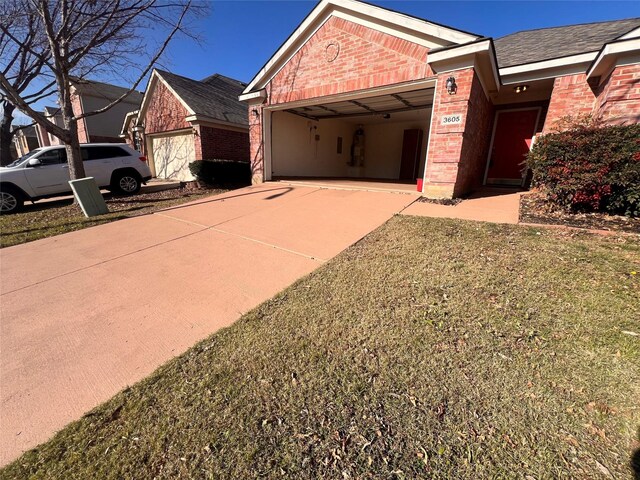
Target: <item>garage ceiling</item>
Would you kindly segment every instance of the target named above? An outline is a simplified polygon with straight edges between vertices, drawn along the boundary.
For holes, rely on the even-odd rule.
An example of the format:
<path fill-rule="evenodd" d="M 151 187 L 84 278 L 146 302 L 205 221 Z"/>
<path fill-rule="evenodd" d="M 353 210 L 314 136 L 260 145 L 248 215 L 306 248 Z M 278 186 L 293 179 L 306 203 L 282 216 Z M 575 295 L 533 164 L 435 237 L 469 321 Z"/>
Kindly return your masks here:
<path fill-rule="evenodd" d="M 434 88 L 425 89 L 365 98 L 354 100 L 350 100 L 288 109 L 285 111 L 316 120 L 343 117 L 350 117 L 366 115 L 381 115 L 385 114 L 429 107 L 433 104 Z"/>

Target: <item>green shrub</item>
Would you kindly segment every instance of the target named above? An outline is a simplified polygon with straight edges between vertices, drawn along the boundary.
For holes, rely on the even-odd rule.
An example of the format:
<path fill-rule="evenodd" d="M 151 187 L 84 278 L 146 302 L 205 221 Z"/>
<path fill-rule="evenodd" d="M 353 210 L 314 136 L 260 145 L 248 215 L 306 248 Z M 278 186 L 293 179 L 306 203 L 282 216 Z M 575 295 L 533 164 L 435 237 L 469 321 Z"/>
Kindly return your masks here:
<path fill-rule="evenodd" d="M 214 159 L 216 160 L 198 160 L 189 164 L 189 169 L 198 182 L 209 185 L 222 186 L 232 186 L 234 187 L 251 185 L 251 171 L 250 164 L 247 162 Z"/>
<path fill-rule="evenodd" d="M 533 184 L 542 188 L 553 202 L 576 211 L 597 211 L 630 216 L 640 216 L 640 124 L 620 126 L 602 126 L 592 121 L 586 122 L 582 121 L 569 126 L 567 130 L 541 136 L 530 152 L 526 162 L 533 174 Z"/>

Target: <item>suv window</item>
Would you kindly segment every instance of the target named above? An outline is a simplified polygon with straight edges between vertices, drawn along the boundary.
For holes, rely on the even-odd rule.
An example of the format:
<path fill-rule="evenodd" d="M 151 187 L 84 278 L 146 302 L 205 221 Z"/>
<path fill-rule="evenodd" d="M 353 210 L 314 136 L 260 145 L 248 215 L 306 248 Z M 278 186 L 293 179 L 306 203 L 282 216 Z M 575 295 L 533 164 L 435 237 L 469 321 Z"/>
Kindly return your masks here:
<path fill-rule="evenodd" d="M 96 160 L 128 156 L 128 153 L 121 148 L 116 146 L 96 146 L 94 147 L 81 147 L 82 157 L 84 161 Z"/>
<path fill-rule="evenodd" d="M 37 156 L 37 159 L 44 165 L 52 165 L 56 164 L 67 163 L 67 156 L 65 148 L 59 148 L 52 150 L 48 150 Z"/>

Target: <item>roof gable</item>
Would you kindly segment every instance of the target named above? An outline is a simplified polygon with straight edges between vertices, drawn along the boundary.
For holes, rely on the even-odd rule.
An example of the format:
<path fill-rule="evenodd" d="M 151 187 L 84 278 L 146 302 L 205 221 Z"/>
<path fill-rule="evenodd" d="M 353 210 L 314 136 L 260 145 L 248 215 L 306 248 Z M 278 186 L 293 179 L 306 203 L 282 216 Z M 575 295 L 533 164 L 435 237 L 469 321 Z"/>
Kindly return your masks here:
<path fill-rule="evenodd" d="M 128 92 L 129 88 L 122 87 L 97 81 L 82 79 L 73 79 L 71 82 L 77 94 L 110 100 L 115 100 Z M 134 90 L 124 98 L 125 102 L 139 105 L 143 97 L 143 93 Z"/>
<path fill-rule="evenodd" d="M 538 29 L 518 32 L 502 37 L 494 41 L 499 68 L 503 68 L 532 63 L 558 58 L 598 51 L 606 44 L 640 27 L 640 18 L 630 19 Z"/>
<path fill-rule="evenodd" d="M 150 98 L 157 82 L 162 81 L 165 85 L 182 104 L 190 115 L 198 115 L 222 122 L 240 125 L 248 125 L 248 115 L 246 105 L 237 100 L 244 86 L 242 82 L 217 74 L 210 76 L 201 81 L 195 80 L 168 72 L 155 69 L 152 75 L 140 111 L 143 118 L 150 102 Z"/>
<path fill-rule="evenodd" d="M 451 28 L 404 14 L 354 0 L 321 0 L 318 4 L 257 74 L 245 89 L 243 95 L 262 89 L 288 62 L 304 45 L 308 39 L 332 17 L 337 17 L 430 48 L 435 48 L 455 44 L 466 43 L 478 39 L 478 35 Z"/>

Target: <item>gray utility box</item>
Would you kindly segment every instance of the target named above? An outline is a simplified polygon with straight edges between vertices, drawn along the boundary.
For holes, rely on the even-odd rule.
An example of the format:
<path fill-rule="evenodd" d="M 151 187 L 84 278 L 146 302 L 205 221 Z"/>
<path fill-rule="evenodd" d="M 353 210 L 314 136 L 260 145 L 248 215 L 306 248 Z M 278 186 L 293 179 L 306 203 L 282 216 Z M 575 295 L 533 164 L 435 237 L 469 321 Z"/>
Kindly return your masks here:
<path fill-rule="evenodd" d="M 86 217 L 92 217 L 108 213 L 109 211 L 107 206 L 94 178 L 92 177 L 87 177 L 81 179 L 68 181 L 71 187 L 75 197 Z"/>

